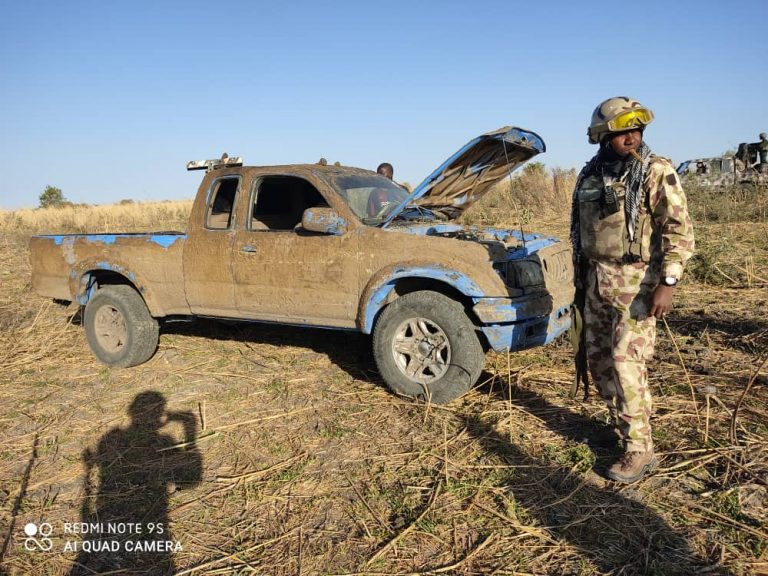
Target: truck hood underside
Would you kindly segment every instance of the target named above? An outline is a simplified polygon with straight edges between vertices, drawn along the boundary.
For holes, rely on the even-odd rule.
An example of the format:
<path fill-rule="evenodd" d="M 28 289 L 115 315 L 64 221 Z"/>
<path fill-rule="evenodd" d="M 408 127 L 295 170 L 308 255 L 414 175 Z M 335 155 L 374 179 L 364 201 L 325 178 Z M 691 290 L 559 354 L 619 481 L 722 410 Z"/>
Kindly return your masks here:
<path fill-rule="evenodd" d="M 451 219 L 456 218 L 481 197 L 495 184 L 531 158 L 546 150 L 544 142 L 537 134 L 520 128 L 507 126 L 473 139 L 448 159 L 423 181 L 389 217 L 387 222 L 391 221 L 408 205 L 416 204 L 435 210 L 439 210 Z"/>

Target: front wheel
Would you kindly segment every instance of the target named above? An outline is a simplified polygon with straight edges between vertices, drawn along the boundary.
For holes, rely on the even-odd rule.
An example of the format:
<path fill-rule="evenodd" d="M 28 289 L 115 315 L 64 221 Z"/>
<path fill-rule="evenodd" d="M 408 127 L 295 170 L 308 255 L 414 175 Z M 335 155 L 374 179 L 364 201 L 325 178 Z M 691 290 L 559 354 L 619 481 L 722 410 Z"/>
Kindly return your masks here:
<path fill-rule="evenodd" d="M 380 373 L 390 388 L 396 393 L 418 398 L 437 404 L 444 404 L 464 394 L 477 381 L 484 362 L 484 353 L 474 328 L 462 305 L 442 294 L 430 291 L 419 291 L 402 296 L 385 308 L 375 326 L 373 338 L 373 353 Z"/>
<path fill-rule="evenodd" d="M 159 324 L 150 314 L 142 298 L 136 290 L 126 285 L 107 285 L 97 291 L 85 307 L 84 320 L 86 337 L 93 353 L 103 363 L 113 367 L 129 367 L 143 363 L 153 356 L 157 348 L 159 337 Z"/>

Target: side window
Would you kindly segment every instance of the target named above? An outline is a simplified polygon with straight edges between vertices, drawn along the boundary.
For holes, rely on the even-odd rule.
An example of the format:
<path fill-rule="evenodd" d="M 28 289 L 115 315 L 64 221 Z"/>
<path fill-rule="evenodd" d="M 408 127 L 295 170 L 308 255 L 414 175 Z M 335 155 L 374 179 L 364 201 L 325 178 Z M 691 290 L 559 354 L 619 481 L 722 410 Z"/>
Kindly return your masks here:
<path fill-rule="evenodd" d="M 226 177 L 218 179 L 214 183 L 209 198 L 206 217 L 206 228 L 216 230 L 222 230 L 229 229 L 232 224 L 233 211 L 240 180 L 240 177 Z"/>
<path fill-rule="evenodd" d="M 316 207 L 328 207 L 327 202 L 314 186 L 304 179 L 291 176 L 269 176 L 258 179 L 254 186 L 250 224 L 250 230 L 293 230 L 301 221 L 303 213 L 306 209 Z"/>

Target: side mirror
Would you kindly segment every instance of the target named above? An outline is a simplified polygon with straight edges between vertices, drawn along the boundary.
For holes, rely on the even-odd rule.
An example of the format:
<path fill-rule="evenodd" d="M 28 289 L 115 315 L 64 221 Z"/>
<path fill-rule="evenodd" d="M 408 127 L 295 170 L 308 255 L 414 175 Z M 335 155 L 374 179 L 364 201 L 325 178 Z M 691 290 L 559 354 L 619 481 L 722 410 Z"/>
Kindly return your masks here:
<path fill-rule="evenodd" d="M 333 209 L 329 207 L 315 207 L 304 210 L 302 217 L 302 228 L 308 231 L 332 235 L 341 235 L 345 233 L 347 229 L 346 221 Z"/>

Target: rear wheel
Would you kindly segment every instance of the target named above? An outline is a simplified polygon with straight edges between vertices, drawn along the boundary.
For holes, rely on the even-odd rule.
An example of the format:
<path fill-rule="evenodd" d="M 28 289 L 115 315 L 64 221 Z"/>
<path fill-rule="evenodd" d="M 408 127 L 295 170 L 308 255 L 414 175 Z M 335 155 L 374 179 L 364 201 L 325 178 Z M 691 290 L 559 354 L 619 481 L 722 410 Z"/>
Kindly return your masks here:
<path fill-rule="evenodd" d="M 484 363 L 484 352 L 476 335 L 474 326 L 467 316 L 462 305 L 442 294 L 430 291 L 419 291 L 402 296 L 385 308 L 375 326 L 373 342 L 374 356 L 380 373 L 390 388 L 397 393 L 426 400 L 438 404 L 446 403 L 464 394 L 477 380 Z"/>
<path fill-rule="evenodd" d="M 97 291 L 85 307 L 84 321 L 86 336 L 90 347 L 96 357 L 103 363 L 113 367 L 129 367 L 143 363 L 153 356 L 157 348 L 159 337 L 159 324 L 150 314 L 142 298 L 136 290 L 126 285 L 107 285 Z"/>

